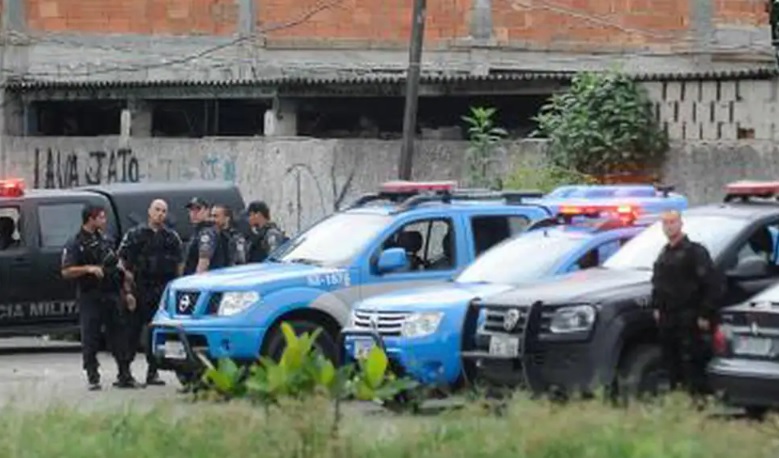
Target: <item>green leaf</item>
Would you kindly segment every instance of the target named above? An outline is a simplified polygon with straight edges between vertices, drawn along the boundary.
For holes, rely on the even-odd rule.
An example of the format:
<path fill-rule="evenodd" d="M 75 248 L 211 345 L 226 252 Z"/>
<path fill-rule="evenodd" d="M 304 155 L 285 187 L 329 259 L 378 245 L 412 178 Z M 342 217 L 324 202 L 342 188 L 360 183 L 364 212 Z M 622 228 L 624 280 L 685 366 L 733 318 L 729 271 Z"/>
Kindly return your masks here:
<path fill-rule="evenodd" d="M 380 347 L 374 346 L 369 353 L 365 362 L 365 379 L 369 386 L 374 389 L 379 387 L 384 379 L 384 377 L 388 364 L 388 360 L 386 355 Z"/>

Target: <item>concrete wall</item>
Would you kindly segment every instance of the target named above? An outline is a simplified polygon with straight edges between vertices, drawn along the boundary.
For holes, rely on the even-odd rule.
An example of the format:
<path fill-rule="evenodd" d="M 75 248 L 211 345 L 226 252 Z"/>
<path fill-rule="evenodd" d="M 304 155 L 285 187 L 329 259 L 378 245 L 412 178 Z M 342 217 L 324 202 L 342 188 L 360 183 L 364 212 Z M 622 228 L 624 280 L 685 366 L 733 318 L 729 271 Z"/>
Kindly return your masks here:
<path fill-rule="evenodd" d="M 396 178 L 400 141 L 290 139 L 286 140 L 217 139 L 195 140 L 161 139 L 134 139 L 122 143 L 119 138 L 35 138 L 9 137 L 6 142 L 4 159 L 0 161 L 0 176 L 21 176 L 32 186 L 44 188 L 65 188 L 79 185 L 123 181 L 185 181 L 191 179 L 226 180 L 238 183 L 247 199 L 265 198 L 272 207 L 275 217 L 293 232 L 327 214 L 364 192 L 373 191 L 379 183 Z M 771 142 L 743 141 L 739 142 L 691 142 L 675 146 L 665 170 L 664 181 L 675 184 L 696 203 L 720 198 L 722 186 L 729 181 L 745 178 L 774 179 L 779 175 L 778 147 Z M 465 142 L 424 141 L 419 143 L 414 165 L 415 179 L 457 179 L 464 183 L 467 175 L 464 158 Z M 504 174 L 518 165 L 540 164 L 543 160 L 543 141 L 523 141 L 509 145 L 496 159 L 495 172 Z"/>

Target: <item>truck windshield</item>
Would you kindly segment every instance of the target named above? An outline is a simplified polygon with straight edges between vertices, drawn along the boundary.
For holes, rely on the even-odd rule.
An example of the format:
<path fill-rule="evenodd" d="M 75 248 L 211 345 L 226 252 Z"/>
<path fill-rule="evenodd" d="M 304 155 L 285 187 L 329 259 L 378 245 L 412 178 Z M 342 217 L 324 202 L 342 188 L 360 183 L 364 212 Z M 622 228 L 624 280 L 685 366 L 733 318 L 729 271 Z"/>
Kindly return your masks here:
<path fill-rule="evenodd" d="M 495 246 L 483 254 L 471 265 L 460 274 L 456 281 L 466 283 L 488 283 L 515 284 L 542 278 L 547 275 L 549 271 L 586 240 L 581 234 L 564 233 L 560 231 L 539 229 L 524 234 Z"/>
<path fill-rule="evenodd" d="M 731 218 L 723 216 L 683 214 L 683 230 L 690 240 L 703 244 L 709 251 L 711 257 L 716 258 L 726 247 L 750 222 L 745 219 Z M 604 267 L 611 269 L 622 269 L 651 270 L 656 259 L 668 240 L 662 230 L 662 222 L 656 222 L 627 243 L 604 263 Z"/>
<path fill-rule="evenodd" d="M 342 266 L 346 265 L 392 221 L 391 217 L 385 215 L 346 213 L 338 213 L 313 226 L 292 240 L 282 249 L 273 255 L 273 260 L 284 262 L 295 262 L 326 266 Z"/>

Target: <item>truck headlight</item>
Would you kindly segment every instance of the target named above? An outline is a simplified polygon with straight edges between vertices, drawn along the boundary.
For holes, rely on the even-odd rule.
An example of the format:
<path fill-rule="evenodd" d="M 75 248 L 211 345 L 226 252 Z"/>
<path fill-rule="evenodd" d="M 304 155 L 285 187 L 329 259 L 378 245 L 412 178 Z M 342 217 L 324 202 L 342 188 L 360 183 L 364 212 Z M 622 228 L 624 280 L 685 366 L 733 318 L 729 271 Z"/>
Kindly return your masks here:
<path fill-rule="evenodd" d="M 404 321 L 401 330 L 401 335 L 408 338 L 423 337 L 435 333 L 443 317 L 443 312 L 425 312 L 423 313 L 415 313 L 408 316 Z"/>
<path fill-rule="evenodd" d="M 596 313 L 595 309 L 589 305 L 579 305 L 577 306 L 563 307 L 556 310 L 551 320 L 550 327 L 550 331 L 554 333 L 567 333 L 589 331 L 592 327 L 595 321 Z"/>
<path fill-rule="evenodd" d="M 259 301 L 261 296 L 255 292 L 227 292 L 223 294 L 219 307 L 218 314 L 222 316 L 229 316 L 239 313 L 251 305 Z"/>

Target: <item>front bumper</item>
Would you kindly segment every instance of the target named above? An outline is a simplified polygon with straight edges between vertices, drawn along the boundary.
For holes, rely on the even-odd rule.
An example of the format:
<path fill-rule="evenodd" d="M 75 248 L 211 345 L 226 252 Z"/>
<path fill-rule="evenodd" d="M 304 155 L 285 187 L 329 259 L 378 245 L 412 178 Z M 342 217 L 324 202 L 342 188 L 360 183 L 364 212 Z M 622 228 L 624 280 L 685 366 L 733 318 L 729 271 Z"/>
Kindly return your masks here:
<path fill-rule="evenodd" d="M 537 393 L 559 390 L 569 392 L 592 392 L 608 380 L 611 374 L 597 372 L 604 367 L 604 352 L 599 352 L 597 343 L 592 340 L 594 330 L 578 335 L 554 335 L 541 333 L 541 328 L 543 309 L 539 302 L 523 310 L 523 323 L 511 334 L 490 332 L 477 328 L 478 308 L 470 307 L 467 313 L 463 330 L 461 352 L 463 364 L 473 365 L 475 379 L 493 386 L 500 387 L 527 389 Z M 518 338 L 516 356 L 497 356 L 490 353 L 490 341 L 494 335 Z"/>
<path fill-rule="evenodd" d="M 460 343 L 456 336 L 437 333 L 422 338 L 406 338 L 394 336 L 382 336 L 375 332 L 359 328 L 348 328 L 341 331 L 343 356 L 350 360 L 356 360 L 356 346 L 369 345 L 362 343 L 372 341 L 385 351 L 393 369 L 397 375 L 405 375 L 425 385 L 450 387 L 455 385 L 459 382 L 463 371 L 459 351 Z"/>
<path fill-rule="evenodd" d="M 199 368 L 203 364 L 195 353 L 200 353 L 212 361 L 227 358 L 239 363 L 256 361 L 259 356 L 262 342 L 266 330 L 263 328 L 237 327 L 198 325 L 185 325 L 181 323 L 153 323 L 150 325 L 152 352 L 161 370 L 187 370 Z"/>
<path fill-rule="evenodd" d="M 722 394 L 726 402 L 737 407 L 768 407 L 775 408 L 779 407 L 779 363 L 774 362 L 742 359 L 716 358 L 706 367 L 710 385 L 713 390 Z"/>

